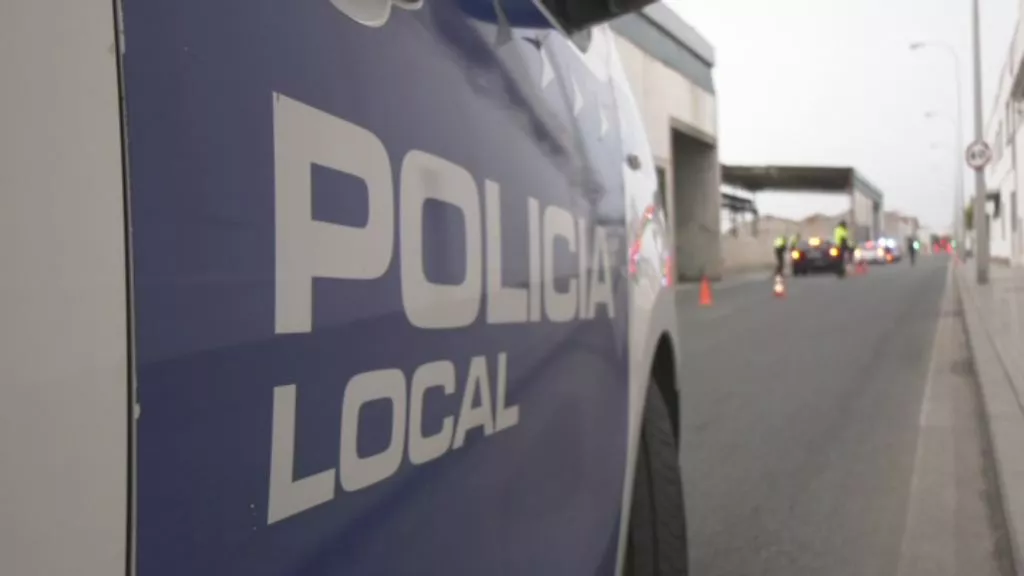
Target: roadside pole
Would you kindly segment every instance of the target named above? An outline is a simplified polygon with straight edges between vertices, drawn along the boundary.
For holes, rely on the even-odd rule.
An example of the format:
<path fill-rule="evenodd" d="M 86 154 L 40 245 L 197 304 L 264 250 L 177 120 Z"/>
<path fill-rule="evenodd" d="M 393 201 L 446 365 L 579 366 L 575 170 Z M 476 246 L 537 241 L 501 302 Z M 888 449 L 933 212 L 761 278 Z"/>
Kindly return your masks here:
<path fill-rule="evenodd" d="M 989 240 L 987 216 L 987 194 L 984 170 L 985 166 L 991 158 L 991 151 L 984 142 L 982 100 L 982 81 L 979 12 L 979 0 L 972 0 L 973 71 L 974 89 L 974 117 L 975 127 L 974 141 L 967 150 L 968 162 L 975 171 L 975 193 L 973 215 L 973 227 L 975 232 L 974 253 L 978 285 L 987 285 L 989 278 Z"/>

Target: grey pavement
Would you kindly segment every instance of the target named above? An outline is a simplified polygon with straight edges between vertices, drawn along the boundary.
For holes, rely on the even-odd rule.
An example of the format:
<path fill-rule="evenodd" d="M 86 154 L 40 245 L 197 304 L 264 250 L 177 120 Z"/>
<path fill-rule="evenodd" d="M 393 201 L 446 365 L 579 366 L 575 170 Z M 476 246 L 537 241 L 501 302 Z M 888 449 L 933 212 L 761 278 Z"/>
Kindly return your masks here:
<path fill-rule="evenodd" d="M 990 283 L 986 286 L 977 286 L 973 263 L 958 267 L 958 276 L 969 339 L 982 394 L 986 422 L 992 450 L 994 474 L 1003 504 L 1005 522 L 1008 528 L 1008 543 L 1018 573 L 1024 574 L 1024 403 L 1024 304 L 1024 269 L 993 266 L 990 272 Z"/>
<path fill-rule="evenodd" d="M 829 275 L 788 279 L 788 298 L 774 299 L 769 280 L 743 282 L 716 291 L 714 307 L 701 308 L 692 289 L 677 292 L 684 352 L 681 374 L 684 435 L 683 458 L 693 575 L 774 575 L 1007 574 L 998 546 L 1003 529 L 993 520 L 991 494 L 971 372 L 965 359 L 961 324 L 939 320 L 956 317 L 947 298 L 948 259 L 929 256 L 912 268 L 908 264 L 874 268 L 866 275 L 838 279 Z M 938 512 L 926 526 L 937 529 L 946 547 L 930 566 L 913 562 L 921 553 L 921 509 Z"/>

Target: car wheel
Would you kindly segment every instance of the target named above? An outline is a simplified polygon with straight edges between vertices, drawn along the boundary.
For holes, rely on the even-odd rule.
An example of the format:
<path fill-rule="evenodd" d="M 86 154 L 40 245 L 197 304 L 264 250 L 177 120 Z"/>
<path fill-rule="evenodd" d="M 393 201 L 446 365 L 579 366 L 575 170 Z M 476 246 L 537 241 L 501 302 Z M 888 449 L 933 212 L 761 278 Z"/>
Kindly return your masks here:
<path fill-rule="evenodd" d="M 684 500 L 678 448 L 669 412 L 653 378 L 648 387 L 638 447 L 624 569 L 624 576 L 684 576 L 688 574 L 688 555 Z"/>

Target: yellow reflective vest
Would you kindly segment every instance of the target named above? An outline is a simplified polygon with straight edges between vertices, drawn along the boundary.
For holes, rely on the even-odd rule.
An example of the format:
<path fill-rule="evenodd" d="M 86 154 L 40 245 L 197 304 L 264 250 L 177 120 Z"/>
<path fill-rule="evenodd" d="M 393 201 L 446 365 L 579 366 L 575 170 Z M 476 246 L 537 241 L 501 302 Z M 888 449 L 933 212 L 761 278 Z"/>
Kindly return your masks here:
<path fill-rule="evenodd" d="M 774 247 L 777 249 L 784 248 L 786 245 L 786 240 L 784 236 L 777 236 L 774 242 Z"/>
<path fill-rule="evenodd" d="M 842 226 L 837 226 L 834 230 L 834 242 L 836 246 L 842 247 L 847 245 L 849 236 L 847 228 Z"/>

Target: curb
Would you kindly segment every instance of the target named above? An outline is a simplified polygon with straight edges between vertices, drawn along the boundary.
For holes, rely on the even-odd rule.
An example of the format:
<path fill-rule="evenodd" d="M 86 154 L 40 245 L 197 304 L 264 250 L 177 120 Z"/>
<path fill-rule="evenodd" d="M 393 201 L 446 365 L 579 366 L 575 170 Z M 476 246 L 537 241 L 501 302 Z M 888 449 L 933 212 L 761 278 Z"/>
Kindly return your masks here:
<path fill-rule="evenodd" d="M 1024 440 L 1024 412 L 1014 390 L 1011 377 L 990 333 L 984 324 L 973 287 L 968 286 L 963 266 L 956 269 L 958 294 L 961 302 L 969 347 L 980 388 L 993 456 L 993 463 L 1009 539 L 1015 574 L 1024 575 L 1024 451 L 1020 447 Z"/>

